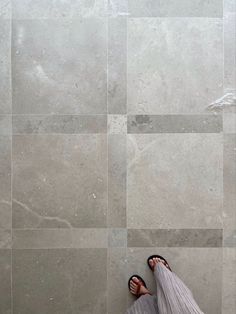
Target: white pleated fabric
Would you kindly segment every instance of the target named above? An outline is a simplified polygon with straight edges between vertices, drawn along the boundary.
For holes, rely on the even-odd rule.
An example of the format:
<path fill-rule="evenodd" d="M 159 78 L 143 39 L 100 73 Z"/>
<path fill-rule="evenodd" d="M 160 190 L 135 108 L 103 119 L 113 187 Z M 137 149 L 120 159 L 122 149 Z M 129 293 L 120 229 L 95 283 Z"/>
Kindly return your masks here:
<path fill-rule="evenodd" d="M 127 314 L 189 314 L 204 314 L 200 309 L 193 297 L 192 293 L 176 274 L 168 270 L 162 263 L 158 263 L 155 268 L 154 275 L 156 281 L 157 291 L 157 295 L 155 296 L 145 295 L 136 300 L 130 309 L 127 310 Z"/>

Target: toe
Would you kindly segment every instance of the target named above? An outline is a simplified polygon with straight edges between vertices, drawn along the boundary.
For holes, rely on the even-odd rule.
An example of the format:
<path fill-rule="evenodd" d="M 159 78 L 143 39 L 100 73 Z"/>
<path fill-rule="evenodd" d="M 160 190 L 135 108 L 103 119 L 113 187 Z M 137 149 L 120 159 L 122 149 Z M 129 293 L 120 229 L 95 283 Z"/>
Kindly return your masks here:
<path fill-rule="evenodd" d="M 149 265 L 151 266 L 152 269 L 154 267 L 154 263 L 153 259 L 150 259 L 149 261 Z"/>
<path fill-rule="evenodd" d="M 140 280 L 136 277 L 134 277 L 133 276 L 132 281 L 137 284 L 139 281 Z"/>

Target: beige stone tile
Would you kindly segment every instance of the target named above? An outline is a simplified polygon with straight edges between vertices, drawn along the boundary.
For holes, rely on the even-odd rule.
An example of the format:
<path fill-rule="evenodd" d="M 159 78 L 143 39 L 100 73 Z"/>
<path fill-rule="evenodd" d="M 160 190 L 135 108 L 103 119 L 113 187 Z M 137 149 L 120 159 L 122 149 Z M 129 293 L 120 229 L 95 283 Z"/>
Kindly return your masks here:
<path fill-rule="evenodd" d="M 175 229 L 196 228 L 222 228 L 222 213 L 223 193 L 222 180 L 223 176 L 222 171 L 223 166 L 222 141 L 222 134 L 137 134 L 139 135 L 128 135 L 127 202 L 127 227 L 133 229 L 145 228 L 146 229 L 166 229 L 171 228 Z"/>
<path fill-rule="evenodd" d="M 19 135 L 14 137 L 13 142 L 13 165 L 14 169 L 13 180 L 13 224 L 15 228 L 63 228 L 80 227 L 84 228 L 101 227 L 106 227 L 107 203 L 107 144 L 106 135 Z"/>
<path fill-rule="evenodd" d="M 107 77 L 106 73 L 107 55 L 107 24 L 105 19 L 96 18 L 86 19 L 45 19 L 23 20 L 14 20 L 13 24 L 12 45 L 13 89 L 13 112 L 23 114 L 64 114 L 99 114 L 106 113 L 107 109 Z"/>
<path fill-rule="evenodd" d="M 0 313 L 8 314 L 12 314 L 11 305 L 11 251 L 9 250 L 2 250 L 1 248 L 0 253 L 0 283 L 1 281 L 0 290 Z"/>
<path fill-rule="evenodd" d="M 234 248 L 224 248 L 223 253 L 223 278 L 222 299 L 222 314 L 234 314 L 236 310 L 236 276 L 235 272 L 236 264 L 236 249 Z"/>
<path fill-rule="evenodd" d="M 107 265 L 107 254 L 106 249 L 88 249 L 78 249 L 30 250 L 13 250 L 13 305 L 14 311 L 21 313 L 43 313 L 47 314 L 51 313 L 64 314 L 79 313 L 83 314 L 92 313 L 97 314 L 106 313 L 106 287 Z"/>
<path fill-rule="evenodd" d="M 69 229 L 65 229 L 59 228 L 57 229 L 27 229 L 29 230 L 15 229 L 13 231 L 13 248 L 17 249 L 46 248 L 108 248 L 108 239 L 107 230 L 102 228 L 92 229 L 94 228 Z"/>
<path fill-rule="evenodd" d="M 8 229 L 11 228 L 11 140 L 10 136 L 0 136 L 0 228 Z"/>
<path fill-rule="evenodd" d="M 222 78 L 223 68 L 223 51 L 222 28 L 222 19 L 207 18 L 186 18 L 182 19 L 178 18 L 141 18 L 137 19 L 133 18 L 128 20 L 128 55 L 127 59 L 128 83 L 128 113 L 137 114 L 192 114 L 208 112 L 208 106 L 217 99 L 222 96 L 223 90 L 223 82 Z"/>

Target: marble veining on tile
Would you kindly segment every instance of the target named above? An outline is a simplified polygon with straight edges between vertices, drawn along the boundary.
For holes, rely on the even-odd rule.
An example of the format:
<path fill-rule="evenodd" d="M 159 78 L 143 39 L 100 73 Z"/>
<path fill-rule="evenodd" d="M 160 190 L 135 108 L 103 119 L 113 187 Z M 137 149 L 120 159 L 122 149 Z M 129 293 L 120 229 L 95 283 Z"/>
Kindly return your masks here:
<path fill-rule="evenodd" d="M 89 135 L 15 135 L 13 138 L 13 165 L 14 169 L 13 184 L 13 226 L 16 228 L 43 228 L 102 227 L 106 227 L 107 199 L 107 176 L 106 172 L 107 164 L 107 160 L 106 145 L 107 147 L 106 135 L 98 134 L 93 134 Z"/>
<path fill-rule="evenodd" d="M 209 19 L 203 18 L 186 18 L 182 19 L 176 18 L 141 18 L 137 19 L 133 18 L 128 20 L 128 59 L 127 63 L 128 79 L 128 114 L 201 114 L 207 112 L 207 106 L 222 95 L 223 91 L 223 82 L 222 78 L 223 68 L 223 59 L 222 20 L 213 18 Z"/>
<path fill-rule="evenodd" d="M 123 314 L 135 298 L 128 291 L 127 280 L 135 273 L 143 277 L 151 291 L 156 292 L 153 276 L 146 263 L 147 257 L 156 253 L 165 257 L 176 274 L 187 284 L 205 314 L 235 314 L 236 284 L 235 277 L 236 259 L 236 150 L 235 119 L 236 109 L 235 38 L 236 4 L 232 0 L 0 0 L 0 231 L 0 314 Z"/>
<path fill-rule="evenodd" d="M 13 113 L 58 114 L 99 114 L 106 113 L 107 83 L 106 65 L 107 59 L 107 24 L 105 19 L 99 18 L 90 18 L 86 19 L 51 19 L 13 20 L 12 49 L 12 64 L 14 69 L 13 82 Z"/>

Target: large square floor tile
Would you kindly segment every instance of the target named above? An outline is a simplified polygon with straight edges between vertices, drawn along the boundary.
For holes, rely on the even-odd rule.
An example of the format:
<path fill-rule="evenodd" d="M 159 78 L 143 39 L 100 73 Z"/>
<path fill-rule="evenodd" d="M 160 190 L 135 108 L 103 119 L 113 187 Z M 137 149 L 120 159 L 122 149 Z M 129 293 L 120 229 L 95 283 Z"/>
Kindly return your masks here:
<path fill-rule="evenodd" d="M 89 227 L 106 227 L 107 199 L 107 144 L 105 135 L 20 135 L 13 138 L 13 226 L 16 228 L 35 228 L 80 227 L 84 228 Z"/>
<path fill-rule="evenodd" d="M 205 111 L 210 104 L 222 95 L 223 81 L 222 83 L 223 63 L 222 19 L 208 18 L 186 18 L 182 19 L 178 18 L 136 18 L 128 20 L 128 56 L 127 60 L 128 82 L 128 112 L 131 113 L 175 114 L 180 113 L 201 113 Z"/>
<path fill-rule="evenodd" d="M 107 258 L 106 249 L 57 249 L 53 250 L 17 250 L 13 251 L 13 305 L 14 313 L 21 314 L 50 314 L 54 313 L 59 314 L 69 314 L 76 313 L 85 314 L 92 313 L 97 314 L 106 313 L 106 268 Z"/>
<path fill-rule="evenodd" d="M 9 250 L 0 250 L 0 301 L 0 313 L 3 314 L 11 314 L 11 263 L 11 251 Z"/>
<path fill-rule="evenodd" d="M 0 93 L 1 97 L 0 106 L 0 114 L 7 113 L 7 114 L 11 113 L 11 21 L 9 20 L 0 19 L 0 62 L 1 66 L 0 77 Z M 4 15 L 4 9 L 7 9 L 7 3 L 4 4 L 0 3 L 0 18 L 2 12 Z"/>
<path fill-rule="evenodd" d="M 97 114 L 106 112 L 106 86 L 107 82 L 106 75 L 107 49 L 107 26 L 105 20 L 97 18 L 79 19 L 73 20 L 63 19 L 17 20 L 13 21 L 13 49 L 12 53 L 13 71 L 13 109 L 14 113 L 89 113 Z"/>
<path fill-rule="evenodd" d="M 0 136 L 0 228 L 4 228 L 6 229 L 11 228 L 11 140 L 10 136 Z"/>
<path fill-rule="evenodd" d="M 128 228 L 174 228 L 178 229 L 191 228 L 222 228 L 222 134 L 144 134 L 142 135 L 128 135 L 128 174 L 127 193 L 128 197 L 127 212 L 127 222 Z"/>

